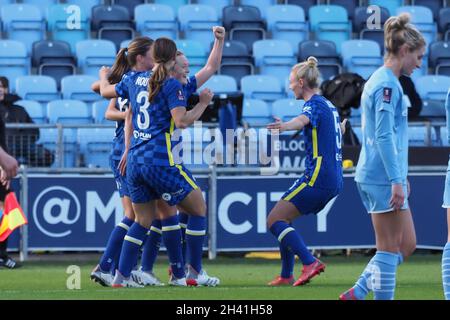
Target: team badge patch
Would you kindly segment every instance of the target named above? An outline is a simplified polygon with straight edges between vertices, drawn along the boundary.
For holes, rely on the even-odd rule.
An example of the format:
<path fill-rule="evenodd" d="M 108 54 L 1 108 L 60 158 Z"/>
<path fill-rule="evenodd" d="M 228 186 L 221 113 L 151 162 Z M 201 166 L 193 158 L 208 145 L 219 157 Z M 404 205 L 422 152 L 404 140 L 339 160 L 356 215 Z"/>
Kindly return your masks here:
<path fill-rule="evenodd" d="M 383 87 L 383 102 L 386 103 L 391 103 L 392 89 L 392 88 L 385 87 L 384 89 Z"/>
<path fill-rule="evenodd" d="M 178 90 L 177 94 L 178 100 L 184 101 L 184 95 L 182 91 L 183 90 Z"/>

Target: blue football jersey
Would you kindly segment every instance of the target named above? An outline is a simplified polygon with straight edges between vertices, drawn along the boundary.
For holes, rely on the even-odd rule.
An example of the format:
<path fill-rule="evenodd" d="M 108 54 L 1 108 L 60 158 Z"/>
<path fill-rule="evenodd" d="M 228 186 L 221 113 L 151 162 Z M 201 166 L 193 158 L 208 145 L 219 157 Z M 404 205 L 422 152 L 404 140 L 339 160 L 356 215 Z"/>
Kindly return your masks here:
<path fill-rule="evenodd" d="M 362 135 L 362 147 L 357 166 L 355 180 L 360 183 L 379 185 L 390 185 L 394 183 L 406 183 L 408 168 L 408 130 L 407 107 L 403 97 L 403 90 L 399 81 L 391 69 L 383 66 L 376 70 L 365 84 L 361 99 L 362 113 L 361 117 Z"/>
<path fill-rule="evenodd" d="M 175 160 L 172 151 L 178 144 L 182 143 L 181 134 L 176 141 L 172 141 L 172 135 L 175 129 L 175 124 L 170 112 L 174 107 L 186 107 L 188 98 L 197 88 L 195 77 L 190 77 L 187 84 L 183 86 L 178 80 L 171 78 L 164 81 L 158 94 L 154 97 L 154 101 L 151 104 L 148 99 L 148 84 L 150 72 L 141 73 L 135 72 L 130 72 L 126 78 L 123 85 L 116 86 L 116 90 L 119 95 L 128 94 L 132 110 L 133 135 L 130 148 L 130 155 L 133 162 L 148 165 L 172 165 L 180 163 L 182 156 L 181 151 Z"/>
<path fill-rule="evenodd" d="M 343 185 L 342 160 L 341 145 L 342 137 L 339 114 L 332 103 L 320 95 L 313 95 L 310 100 L 304 104 L 302 114 L 309 118 L 310 122 L 303 130 L 306 148 L 305 172 L 304 174 L 307 179 L 310 186 L 326 189 L 341 189 Z"/>
<path fill-rule="evenodd" d="M 116 121 L 116 125 L 115 134 L 113 141 L 113 145 L 111 153 L 111 159 L 116 160 L 120 160 L 124 150 L 124 122 L 125 121 L 121 120 L 120 121 Z M 119 96 L 116 100 L 115 108 L 119 111 L 124 112 L 127 110 L 128 106 L 128 99 L 125 99 Z"/>

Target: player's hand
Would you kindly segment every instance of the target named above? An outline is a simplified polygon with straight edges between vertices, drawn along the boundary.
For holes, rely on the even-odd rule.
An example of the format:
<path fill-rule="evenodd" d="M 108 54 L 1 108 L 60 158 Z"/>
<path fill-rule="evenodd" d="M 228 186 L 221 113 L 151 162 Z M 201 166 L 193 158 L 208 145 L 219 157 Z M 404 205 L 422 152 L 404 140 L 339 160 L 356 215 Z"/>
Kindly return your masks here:
<path fill-rule="evenodd" d="M 6 176 L 6 174 L 2 168 L 0 168 L 0 182 L 6 190 L 8 190 L 10 186 L 10 178 L 9 180 Z"/>
<path fill-rule="evenodd" d="M 282 131 L 282 125 L 283 123 L 280 118 L 274 116 L 273 119 L 274 117 L 275 122 L 271 123 L 267 125 L 267 129 L 276 130 Z"/>
<path fill-rule="evenodd" d="M 102 66 L 99 70 L 99 76 L 100 80 L 105 79 L 106 79 L 110 72 L 110 68 L 106 66 Z"/>
<path fill-rule="evenodd" d="M 1 177 L 4 179 L 10 180 L 16 176 L 19 168 L 19 165 L 16 159 L 8 154 L 2 150 L 1 154 L 0 152 L 0 157 Z"/>
<path fill-rule="evenodd" d="M 403 190 L 403 187 L 401 183 L 398 184 L 393 184 L 391 188 L 392 188 L 392 195 L 390 201 L 390 206 L 395 210 L 400 210 L 404 203 L 405 197 Z"/>
<path fill-rule="evenodd" d="M 214 95 L 214 94 L 210 89 L 206 88 L 202 90 L 199 96 L 199 103 L 201 103 L 205 105 L 209 105 Z"/>
<path fill-rule="evenodd" d="M 346 130 L 346 124 L 348 120 L 349 119 L 344 119 L 340 124 L 341 131 L 342 135 L 344 135 Z"/>
<path fill-rule="evenodd" d="M 221 26 L 214 26 L 213 28 L 213 32 L 216 39 L 219 40 L 224 40 L 225 36 L 225 28 Z"/>
<path fill-rule="evenodd" d="M 125 150 L 123 154 L 118 166 L 119 171 L 122 176 L 124 176 L 126 175 L 127 159 L 128 154 L 128 150 Z"/>

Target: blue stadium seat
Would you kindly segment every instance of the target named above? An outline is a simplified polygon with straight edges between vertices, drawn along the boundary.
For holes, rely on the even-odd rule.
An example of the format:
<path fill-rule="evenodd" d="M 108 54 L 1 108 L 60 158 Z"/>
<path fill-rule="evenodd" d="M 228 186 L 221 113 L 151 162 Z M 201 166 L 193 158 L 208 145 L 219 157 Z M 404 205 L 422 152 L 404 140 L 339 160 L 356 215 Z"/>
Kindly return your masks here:
<path fill-rule="evenodd" d="M 216 10 L 218 17 L 221 21 L 222 17 L 223 8 L 227 6 L 233 5 L 234 1 L 235 0 L 217 0 L 213 1 L 209 0 L 197 0 L 196 3 L 200 4 L 213 6 Z"/>
<path fill-rule="evenodd" d="M 98 76 L 99 69 L 103 66 L 113 66 L 116 56 L 116 48 L 114 43 L 108 40 L 81 40 L 76 45 L 76 54 L 78 61 L 78 67 L 82 69 L 83 74 L 95 76 Z"/>
<path fill-rule="evenodd" d="M 445 41 L 446 41 L 450 40 L 450 8 L 442 8 L 439 12 L 439 16 L 438 23 L 440 32 L 444 33 L 444 37 Z"/>
<path fill-rule="evenodd" d="M 104 3 L 104 1 L 102 0 L 65 0 L 66 3 L 79 6 L 79 7 L 84 8 L 85 11 L 88 19 L 91 19 L 92 8 L 97 5 Z"/>
<path fill-rule="evenodd" d="M 354 19 L 353 18 L 356 7 L 358 7 L 360 3 L 360 0 L 327 0 L 327 5 L 338 5 L 343 7 L 346 9 L 349 19 L 350 20 Z"/>
<path fill-rule="evenodd" d="M 255 61 L 255 66 L 259 67 L 261 75 L 273 75 L 277 77 L 282 84 L 289 75 L 292 67 L 296 62 L 292 47 L 288 41 L 282 40 L 260 40 L 253 43 L 253 54 Z"/>
<path fill-rule="evenodd" d="M 397 9 L 397 15 L 403 12 L 408 12 L 411 16 L 411 21 L 417 28 L 422 34 L 426 41 L 428 48 L 428 45 L 436 40 L 437 32 L 437 26 L 433 19 L 433 13 L 429 8 L 421 6 L 403 6 L 398 8 Z"/>
<path fill-rule="evenodd" d="M 122 41 L 120 45 L 120 49 L 125 48 L 127 48 L 129 44 L 132 40 L 133 39 L 128 39 L 123 41 Z"/>
<path fill-rule="evenodd" d="M 113 136 L 114 138 L 114 128 L 78 128 L 78 140 L 80 153 L 84 161 L 81 162 L 87 167 L 91 167 L 110 168 L 109 155 L 111 151 Z"/>
<path fill-rule="evenodd" d="M 411 0 L 411 5 L 418 6 L 423 6 L 427 7 L 431 10 L 433 14 L 433 19 L 436 21 L 438 19 L 439 11 L 443 6 L 443 0 Z"/>
<path fill-rule="evenodd" d="M 47 104 L 47 115 L 49 123 L 76 124 L 87 124 L 92 123 L 92 114 L 89 109 L 87 105 L 83 101 L 75 100 L 53 100 Z"/>
<path fill-rule="evenodd" d="M 206 50 L 200 42 L 191 40 L 175 40 L 178 50 L 182 51 L 187 58 L 188 58 L 189 62 L 190 75 L 194 75 L 206 64 L 207 58 L 206 54 Z"/>
<path fill-rule="evenodd" d="M 91 27 L 92 31 L 98 32 L 97 38 L 112 41 L 115 45 L 117 49 L 120 47 L 120 43 L 124 40 L 131 39 L 135 36 L 134 26 L 129 12 L 126 7 L 118 5 L 108 6 L 110 5 L 99 5 L 92 8 Z"/>
<path fill-rule="evenodd" d="M 0 40 L 0 74 L 8 78 L 10 83 L 10 90 L 14 93 L 15 85 L 15 81 L 17 77 L 29 74 L 30 64 L 27 54 L 26 46 L 21 42 L 13 40 Z"/>
<path fill-rule="evenodd" d="M 280 118 L 284 122 L 288 121 L 300 115 L 304 104 L 304 100 L 286 99 L 280 99 L 273 102 L 272 111 L 273 116 Z"/>
<path fill-rule="evenodd" d="M 241 80 L 241 90 L 244 94 L 244 98 L 255 99 L 261 99 L 271 104 L 275 100 L 285 98 L 285 95 L 280 82 L 275 76 L 261 75 L 250 75 L 244 76 Z"/>
<path fill-rule="evenodd" d="M 44 124 L 47 122 L 46 111 L 44 107 L 38 102 L 33 100 L 20 100 L 14 103 L 18 105 L 19 105 L 25 108 L 25 109 L 32 119 L 36 124 Z"/>
<path fill-rule="evenodd" d="M 314 6 L 309 9 L 310 25 L 311 31 L 314 32 L 317 40 L 324 40 L 333 41 L 336 45 L 338 53 L 340 53 L 340 44 L 344 41 L 349 40 L 351 36 L 351 24 L 348 19 L 347 11 L 344 7 L 333 5 L 317 5 L 319 6 Z"/>
<path fill-rule="evenodd" d="M 47 9 L 47 8 L 58 3 L 59 0 L 23 0 L 21 1 L 23 4 L 36 6 L 40 11 L 43 17 L 44 16 Z"/>
<path fill-rule="evenodd" d="M 440 75 L 450 76 L 450 41 L 438 41 L 430 44 L 429 49 L 429 66 L 435 70 L 435 74 Z"/>
<path fill-rule="evenodd" d="M 441 138 L 442 146 L 449 146 L 448 135 L 448 130 L 446 126 L 442 126 L 441 128 L 440 126 L 440 136 Z"/>
<path fill-rule="evenodd" d="M 298 61 L 301 62 L 305 61 L 310 56 L 315 56 L 318 60 L 318 67 L 321 73 L 323 80 L 327 80 L 334 77 L 341 72 L 341 65 L 340 58 L 336 50 L 336 46 L 334 42 L 323 40 L 308 40 L 299 44 L 299 48 Z"/>
<path fill-rule="evenodd" d="M 216 94 L 225 93 L 229 93 L 236 92 L 237 90 L 237 85 L 236 81 L 233 77 L 225 75 L 213 75 L 210 79 L 203 84 L 200 88 L 198 88 L 197 92 L 201 92 L 204 88 L 208 88 Z"/>
<path fill-rule="evenodd" d="M 429 132 L 427 127 L 423 125 L 419 126 L 415 126 L 409 125 L 408 128 L 408 138 L 410 146 L 436 146 L 440 144 L 438 141 L 436 133 L 434 129 L 430 127 Z"/>
<path fill-rule="evenodd" d="M 404 0 L 369 0 L 368 3 L 368 5 L 376 5 L 382 7 L 384 7 L 389 10 L 390 15 L 394 16 L 395 14 L 396 16 L 398 7 L 403 6 L 405 2 Z"/>
<path fill-rule="evenodd" d="M 43 15 L 37 6 L 28 4 L 11 4 L 9 5 L 1 6 L 1 19 L 3 23 L 3 30 L 9 39 L 21 41 L 25 43 L 27 48 L 27 52 L 30 53 L 33 42 L 43 39 L 45 34 L 45 24 L 43 20 Z"/>
<path fill-rule="evenodd" d="M 383 7 L 379 7 L 380 19 L 380 24 L 379 28 L 368 28 L 367 23 L 368 18 L 374 15 L 375 11 L 366 7 L 356 7 L 353 22 L 354 31 L 359 34 L 360 39 L 368 40 L 372 40 L 377 42 L 383 53 L 384 51 L 384 33 L 383 26 L 385 22 L 390 16 L 389 10 Z"/>
<path fill-rule="evenodd" d="M 219 74 L 222 74 L 232 76 L 236 81 L 239 85 L 242 77 L 248 75 L 254 74 L 253 58 L 249 53 L 248 47 L 240 41 L 234 40 L 229 41 L 225 41 L 222 54 L 222 59 L 221 66 L 219 70 Z"/>
<path fill-rule="evenodd" d="M 342 49 L 341 49 L 343 60 L 343 64 L 347 71 L 361 75 L 364 79 L 368 79 L 372 73 L 380 67 L 383 63 L 383 59 L 380 52 L 380 48 L 378 44 L 374 41 L 368 40 L 348 40 L 342 43 Z"/>
<path fill-rule="evenodd" d="M 55 160 L 51 168 L 65 167 L 67 168 L 71 167 L 75 167 L 77 160 L 77 148 L 76 129 L 63 129 L 61 136 L 63 149 L 61 150 L 57 148 L 59 144 L 58 143 L 60 136 L 57 128 L 40 128 L 40 137 L 37 143 L 42 144 L 46 148 L 50 150 L 55 156 Z"/>
<path fill-rule="evenodd" d="M 83 75 L 74 75 L 72 76 L 68 76 L 63 78 L 61 82 L 61 90 L 63 95 L 63 99 L 67 99 L 81 100 L 85 102 L 90 103 L 102 99 L 101 96 L 91 90 L 91 84 L 99 79 L 93 76 Z"/>
<path fill-rule="evenodd" d="M 136 7 L 145 3 L 149 1 L 143 0 L 112 0 L 112 4 L 116 5 L 120 5 L 126 7 L 132 19 L 134 19 L 134 15 L 136 12 Z"/>
<path fill-rule="evenodd" d="M 186 39 L 200 42 L 206 50 L 214 40 L 214 36 L 212 32 L 212 27 L 219 24 L 218 16 L 214 7 L 207 5 L 200 5 L 197 4 L 193 5 L 189 5 L 181 6 L 178 11 L 178 19 L 180 23 L 180 31 L 184 32 Z"/>
<path fill-rule="evenodd" d="M 272 33 L 272 39 L 285 40 L 290 42 L 296 55 L 298 52 L 298 43 L 308 39 L 309 37 L 309 32 L 308 25 L 305 19 L 305 14 L 303 8 L 293 5 L 275 5 L 267 8 L 267 30 Z"/>
<path fill-rule="evenodd" d="M 15 0 L 0 0 L 0 4 L 1 6 L 11 4 L 15 2 Z"/>
<path fill-rule="evenodd" d="M 84 40 L 89 38 L 90 28 L 87 12 L 88 10 L 80 6 L 68 4 L 59 4 L 50 7 L 48 10 L 48 29 L 52 34 L 53 40 L 61 40 L 66 41 L 70 44 L 72 53 L 76 53 L 76 43 L 79 41 Z"/>
<path fill-rule="evenodd" d="M 21 76 L 16 79 L 16 85 L 15 90 L 18 95 L 23 99 L 28 100 L 33 100 L 37 101 L 41 103 L 45 103 L 54 100 L 59 99 L 60 95 L 57 89 L 57 85 L 55 80 L 49 76 L 33 75 L 26 76 Z"/>
<path fill-rule="evenodd" d="M 95 123 L 112 124 L 113 122 L 105 118 L 105 113 L 109 105 L 110 101 L 105 99 L 97 101 L 95 101 L 92 105 L 92 115 Z"/>
<path fill-rule="evenodd" d="M 250 126 L 264 126 L 269 123 L 273 122 L 272 112 L 269 106 L 265 101 L 258 99 L 244 99 L 242 114 L 242 118 L 243 122 L 248 124 Z"/>
<path fill-rule="evenodd" d="M 310 7 L 315 6 L 319 4 L 319 1 L 317 0 L 285 0 L 284 3 L 290 5 L 295 5 L 300 7 L 303 8 L 304 11 L 306 15 L 306 18 L 308 18 L 309 10 Z"/>
<path fill-rule="evenodd" d="M 261 17 L 260 11 L 257 7 L 249 6 L 228 6 L 223 9 L 223 25 L 228 32 L 229 30 L 229 40 L 239 40 L 246 44 L 250 52 L 251 52 L 253 43 L 258 40 L 262 40 L 266 38 L 265 21 Z"/>
<path fill-rule="evenodd" d="M 423 101 L 423 107 L 420 116 L 445 116 L 445 107 L 444 105 L 448 90 L 450 87 L 450 77 L 439 75 L 426 75 L 428 76 L 423 76 L 415 80 L 415 84 L 417 92 L 421 97 Z"/>
<path fill-rule="evenodd" d="M 66 41 L 61 41 L 41 40 L 43 41 L 34 42 L 32 50 L 32 66 L 38 68 L 38 74 L 51 76 L 56 82 L 59 89 L 61 79 L 65 76 L 76 74 L 76 63 L 71 51 L 70 45 Z"/>
<path fill-rule="evenodd" d="M 162 4 L 143 4 L 137 6 L 135 9 L 135 13 L 136 31 L 144 36 L 148 36 L 153 39 L 165 36 L 174 39 L 178 38 L 178 23 L 177 23 L 174 10 L 170 6 Z"/>
<path fill-rule="evenodd" d="M 169 6 L 175 11 L 173 12 L 178 12 L 178 10 L 181 6 L 186 5 L 190 3 L 190 0 L 154 0 L 153 2 L 157 4 L 164 4 Z"/>
<path fill-rule="evenodd" d="M 240 0 L 240 4 L 243 5 L 250 6 L 254 6 L 258 8 L 261 14 L 262 19 L 266 19 L 267 15 L 267 11 L 268 7 L 272 6 L 277 4 L 277 0 Z"/>

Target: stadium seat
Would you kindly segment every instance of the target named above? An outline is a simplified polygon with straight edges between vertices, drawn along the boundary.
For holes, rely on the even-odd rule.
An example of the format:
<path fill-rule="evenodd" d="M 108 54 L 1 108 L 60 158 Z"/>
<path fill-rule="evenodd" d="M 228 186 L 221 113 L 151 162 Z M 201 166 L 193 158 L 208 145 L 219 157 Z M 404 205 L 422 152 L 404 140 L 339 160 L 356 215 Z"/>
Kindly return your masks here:
<path fill-rule="evenodd" d="M 343 60 L 343 65 L 347 70 L 349 72 L 360 74 L 364 79 L 368 79 L 373 72 L 381 66 L 383 65 L 383 58 L 382 58 L 379 45 L 375 41 L 367 40 L 348 40 L 342 43 L 342 49 L 341 49 Z"/>
<path fill-rule="evenodd" d="M 5 77 L 9 78 L 10 89 L 13 93 L 15 89 L 15 81 L 17 77 L 29 74 L 30 64 L 27 54 L 26 46 L 21 42 L 13 40 L 0 40 L 0 74 Z"/>
<path fill-rule="evenodd" d="M 116 48 L 114 43 L 108 40 L 81 40 L 76 45 L 76 53 L 78 61 L 78 67 L 82 70 L 83 74 L 87 75 L 98 76 L 99 69 L 103 66 L 113 66 L 116 56 Z"/>
<path fill-rule="evenodd" d="M 396 15 L 398 7 L 403 6 L 405 2 L 404 0 L 369 0 L 368 3 L 368 5 L 376 5 L 382 7 L 384 7 L 389 10 L 390 15 L 394 16 L 395 15 Z"/>
<path fill-rule="evenodd" d="M 444 37 L 445 41 L 446 41 L 450 40 L 450 8 L 442 8 L 439 12 L 439 17 L 438 21 L 439 29 L 444 35 Z"/>
<path fill-rule="evenodd" d="M 92 31 L 98 32 L 97 38 L 112 41 L 115 45 L 117 49 L 120 47 L 120 43 L 125 40 L 134 38 L 135 33 L 133 24 L 130 13 L 126 7 L 118 5 L 109 6 L 105 5 L 99 5 L 92 8 L 91 27 Z"/>
<path fill-rule="evenodd" d="M 250 52 L 251 52 L 253 43 L 258 40 L 266 39 L 265 22 L 261 17 L 260 11 L 257 7 L 249 6 L 228 6 L 223 9 L 223 25 L 228 32 L 229 30 L 229 40 L 239 40 L 246 44 Z"/>
<path fill-rule="evenodd" d="M 218 25 L 219 25 L 218 16 L 214 7 L 207 5 L 192 4 L 194 5 L 189 5 L 181 6 L 178 10 L 178 18 L 180 25 L 180 31 L 184 32 L 186 39 L 200 42 L 206 50 L 214 40 L 214 36 L 212 32 L 212 27 Z"/>
<path fill-rule="evenodd" d="M 136 7 L 145 3 L 149 1 L 143 0 L 112 0 L 112 4 L 115 5 L 120 5 L 126 7 L 132 19 L 134 19 L 134 16 L 136 12 Z"/>
<path fill-rule="evenodd" d="M 97 80 L 98 78 L 92 76 L 84 75 L 73 75 L 64 77 L 61 82 L 61 90 L 63 95 L 63 99 L 67 99 L 81 100 L 85 102 L 90 103 L 102 99 L 101 96 L 95 93 L 91 89 L 91 84 Z"/>
<path fill-rule="evenodd" d="M 411 17 L 411 21 L 417 28 L 422 34 L 426 41 L 428 47 L 429 44 L 436 40 L 437 32 L 437 26 L 433 19 L 433 13 L 429 8 L 421 6 L 403 6 L 398 8 L 397 9 L 397 15 L 403 12 L 409 13 Z"/>
<path fill-rule="evenodd" d="M 190 75 L 195 75 L 195 73 L 199 71 L 206 63 L 207 59 L 206 54 L 206 50 L 201 43 L 196 41 L 190 40 L 175 40 L 178 49 L 184 53 L 184 55 L 188 58 L 189 62 Z"/>
<path fill-rule="evenodd" d="M 248 48 L 245 44 L 240 41 L 232 41 L 225 41 L 222 54 L 222 59 L 221 66 L 219 70 L 219 74 L 222 74 L 232 76 L 236 81 L 239 85 L 242 77 L 246 75 L 250 75 L 254 73 L 253 58 L 249 53 Z"/>
<path fill-rule="evenodd" d="M 209 0 L 197 0 L 196 3 L 204 5 L 209 5 L 214 7 L 218 16 L 219 20 L 223 19 L 222 18 L 222 16 L 223 8 L 227 6 L 233 5 L 234 1 L 235 0 L 217 0 L 213 1 Z"/>
<path fill-rule="evenodd" d="M 443 6 L 443 0 L 411 0 L 411 5 L 416 6 L 424 6 L 428 8 L 432 11 L 434 21 L 436 21 L 438 19 L 439 11 Z"/>
<path fill-rule="evenodd" d="M 242 121 L 250 126 L 264 126 L 273 121 L 272 113 L 270 107 L 265 101 L 257 99 L 244 99 L 242 114 Z"/>
<path fill-rule="evenodd" d="M 289 41 L 294 51 L 294 55 L 298 53 L 298 43 L 308 39 L 309 33 L 308 25 L 305 19 L 305 14 L 303 8 L 293 5 L 275 5 L 267 8 L 267 28 L 269 32 L 271 32 L 273 39 Z"/>
<path fill-rule="evenodd" d="M 431 127 L 427 128 L 427 127 L 423 125 L 418 126 L 408 125 L 408 141 L 410 146 L 436 146 L 440 144 L 438 141 L 437 136 L 435 130 Z"/>
<path fill-rule="evenodd" d="M 416 89 L 423 101 L 423 107 L 420 116 L 436 116 L 441 117 L 445 116 L 445 107 L 444 105 L 447 94 L 450 87 L 450 77 L 439 75 L 428 75 L 417 78 L 415 82 Z"/>
<path fill-rule="evenodd" d="M 268 7 L 273 6 L 277 4 L 277 0 L 240 0 L 240 5 L 253 6 L 257 7 L 259 10 L 263 19 L 266 19 L 267 15 L 267 11 Z"/>
<path fill-rule="evenodd" d="M 76 53 L 76 43 L 79 41 L 84 40 L 89 38 L 90 30 L 89 22 L 87 14 L 87 9 L 76 5 L 66 4 L 60 4 L 49 7 L 48 11 L 48 29 L 52 34 L 52 40 L 60 40 L 67 41 L 71 47 L 72 53 Z"/>
<path fill-rule="evenodd" d="M 354 31 L 359 34 L 360 39 L 368 40 L 372 40 L 377 42 L 383 53 L 384 51 L 384 35 L 383 26 L 385 22 L 390 16 L 389 12 L 385 7 L 380 7 L 380 28 L 371 28 L 375 26 L 371 26 L 370 30 L 367 25 L 368 18 L 374 15 L 375 11 L 369 9 L 369 7 L 356 7 L 353 22 Z"/>
<path fill-rule="evenodd" d="M 275 76 L 261 75 L 250 75 L 244 76 L 241 80 L 241 90 L 244 94 L 244 98 L 255 99 L 261 99 L 271 104 L 275 100 L 285 98 L 285 94 L 279 81 Z"/>
<path fill-rule="evenodd" d="M 65 76 L 76 74 L 76 65 L 75 60 L 71 52 L 70 46 L 66 41 L 61 41 L 41 40 L 43 41 L 34 42 L 32 50 L 32 66 L 38 68 L 38 74 L 50 76 L 56 81 L 58 89 L 59 88 L 61 79 Z"/>
<path fill-rule="evenodd" d="M 355 9 L 358 5 L 359 7 L 360 0 L 327 0 L 327 5 L 336 5 L 344 7 L 346 10 L 350 21 L 351 20 L 352 20 L 354 15 Z"/>
<path fill-rule="evenodd" d="M 78 141 L 80 153 L 83 160 L 81 162 L 87 167 L 91 167 L 110 168 L 109 155 L 111 151 L 115 128 L 78 128 Z"/>
<path fill-rule="evenodd" d="M 92 8 L 95 6 L 96 6 L 101 4 L 105 2 L 102 0 L 65 0 L 65 2 L 72 5 L 76 5 L 84 9 L 86 13 L 87 18 L 90 19 L 91 19 Z"/>
<path fill-rule="evenodd" d="M 440 75 L 450 76 L 450 41 L 438 41 L 430 44 L 429 49 L 429 66 L 435 70 L 435 74 Z"/>
<path fill-rule="evenodd" d="M 32 43 L 43 39 L 45 35 L 45 24 L 43 20 L 43 15 L 37 6 L 28 4 L 11 4 L 9 5 L 1 6 L 1 19 L 3 23 L 3 31 L 5 32 L 8 39 L 21 41 L 26 44 L 27 52 L 31 54 Z"/>
<path fill-rule="evenodd" d="M 61 135 L 57 128 L 40 128 L 40 137 L 37 143 L 42 144 L 46 148 L 50 150 L 55 156 L 55 160 L 51 168 L 67 167 L 65 168 L 75 167 L 77 163 L 77 144 L 76 129 L 72 129 L 66 128 L 62 130 Z M 61 144 L 62 149 L 57 148 Z M 63 141 L 59 144 L 60 139 Z"/>
<path fill-rule="evenodd" d="M 304 11 L 307 19 L 308 17 L 309 19 L 309 8 L 311 7 L 319 4 L 319 1 L 317 0 L 285 0 L 284 3 L 290 5 L 295 5 L 301 7 Z"/>
<path fill-rule="evenodd" d="M 92 114 L 89 109 L 87 105 L 83 101 L 75 100 L 53 100 L 47 104 L 47 115 L 49 123 L 76 124 L 87 124 L 92 123 Z"/>
<path fill-rule="evenodd" d="M 344 41 L 349 40 L 351 36 L 351 24 L 348 19 L 347 11 L 344 7 L 333 5 L 317 5 L 319 6 L 314 6 L 309 9 L 310 25 L 311 31 L 314 32 L 317 40 L 324 40 L 333 41 L 336 45 L 338 53 L 340 52 L 340 44 Z"/>
<path fill-rule="evenodd" d="M 186 5 L 190 3 L 190 0 L 153 0 L 154 3 L 159 4 L 164 4 L 170 6 L 173 10 L 174 12 L 178 12 L 178 9 L 182 6 Z"/>
<path fill-rule="evenodd" d="M 303 106 L 305 102 L 304 100 L 284 99 L 280 99 L 273 102 L 272 108 L 272 112 L 273 116 L 280 118 L 284 122 L 288 121 L 296 117 L 301 114 Z"/>
<path fill-rule="evenodd" d="M 197 92 L 201 92 L 204 88 L 208 88 L 216 94 L 225 93 L 230 93 L 238 91 L 237 88 L 237 84 L 234 78 L 230 76 L 224 75 L 213 75 L 210 79 L 203 84 L 200 88 L 198 88 Z"/>
<path fill-rule="evenodd" d="M 168 37 L 172 39 L 178 39 L 178 23 L 177 23 L 174 10 L 170 6 L 162 4 L 140 4 L 135 9 L 135 13 L 136 31 L 144 36 L 148 36 L 153 39 L 156 39 L 160 37 Z"/>
<path fill-rule="evenodd" d="M 255 62 L 255 66 L 259 67 L 261 75 L 274 75 L 279 79 L 280 83 L 284 84 L 284 80 L 289 76 L 292 67 L 296 62 L 292 47 L 288 41 L 282 40 L 260 40 L 253 43 L 253 54 Z"/>
<path fill-rule="evenodd" d="M 44 107 L 38 102 L 33 100 L 20 100 L 14 103 L 18 105 L 19 105 L 25 108 L 25 109 L 32 119 L 36 124 L 44 124 L 47 122 L 46 111 Z"/>
<path fill-rule="evenodd" d="M 107 120 L 105 117 L 105 113 L 109 105 L 110 101 L 105 99 L 97 101 L 95 101 L 92 105 L 92 115 L 95 123 L 112 124 L 113 122 L 114 121 Z"/>
<path fill-rule="evenodd" d="M 42 16 L 44 16 L 46 12 L 47 8 L 58 3 L 60 1 L 58 0 L 21 0 L 22 3 L 27 5 L 31 5 L 37 7 L 40 11 Z"/>
<path fill-rule="evenodd" d="M 448 135 L 448 128 L 446 126 L 442 126 L 441 128 L 440 126 L 440 135 L 442 146 L 446 146 L 447 147 L 449 146 Z"/>
<path fill-rule="evenodd" d="M 58 91 L 56 81 L 52 77 L 39 75 L 28 75 L 26 76 L 21 76 L 16 79 L 16 85 L 15 90 L 18 95 L 23 99 L 28 100 L 33 100 L 37 101 L 41 103 L 45 103 L 54 100 L 59 99 L 60 95 Z"/>
<path fill-rule="evenodd" d="M 129 39 L 122 41 L 120 45 L 120 48 L 118 49 L 127 48 L 129 44 L 132 40 L 133 39 Z"/>
<path fill-rule="evenodd" d="M 321 73 L 323 80 L 327 80 L 334 77 L 341 72 L 341 64 L 339 55 L 337 53 L 335 43 L 330 41 L 322 40 L 308 40 L 299 44 L 298 62 L 304 62 L 310 56 L 315 56 L 318 60 L 318 67 Z"/>

